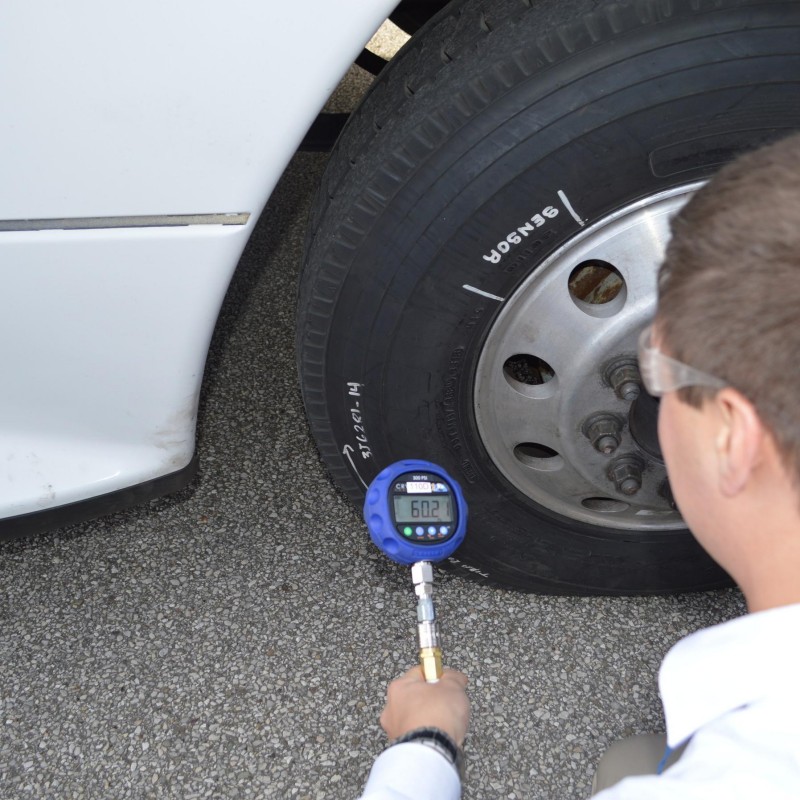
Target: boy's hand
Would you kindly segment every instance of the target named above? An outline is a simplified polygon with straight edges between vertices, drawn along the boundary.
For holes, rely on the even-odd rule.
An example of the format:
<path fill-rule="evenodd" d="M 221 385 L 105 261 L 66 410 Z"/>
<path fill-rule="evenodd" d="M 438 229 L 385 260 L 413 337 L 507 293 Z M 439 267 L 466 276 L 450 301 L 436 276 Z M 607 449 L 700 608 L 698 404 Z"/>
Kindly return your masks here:
<path fill-rule="evenodd" d="M 390 739 L 394 739 L 416 728 L 427 727 L 439 728 L 450 736 L 460 747 L 463 743 L 469 723 L 469 700 L 466 694 L 467 677 L 462 673 L 446 668 L 442 677 L 436 684 L 426 683 L 420 667 L 415 666 L 390 684 L 387 691 L 387 701 L 380 718 L 380 723 Z"/>

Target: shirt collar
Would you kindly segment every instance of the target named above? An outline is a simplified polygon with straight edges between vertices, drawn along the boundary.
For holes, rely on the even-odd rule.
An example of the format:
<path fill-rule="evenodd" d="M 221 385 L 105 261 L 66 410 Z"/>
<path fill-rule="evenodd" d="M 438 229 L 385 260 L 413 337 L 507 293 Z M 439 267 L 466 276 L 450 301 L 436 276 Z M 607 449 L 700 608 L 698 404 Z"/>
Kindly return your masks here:
<path fill-rule="evenodd" d="M 800 603 L 751 614 L 695 633 L 679 641 L 665 657 L 659 675 L 659 685 L 666 720 L 668 745 L 674 748 L 683 743 L 702 727 L 730 711 L 754 703 L 790 684 L 796 692 L 797 665 L 800 660 Z"/>

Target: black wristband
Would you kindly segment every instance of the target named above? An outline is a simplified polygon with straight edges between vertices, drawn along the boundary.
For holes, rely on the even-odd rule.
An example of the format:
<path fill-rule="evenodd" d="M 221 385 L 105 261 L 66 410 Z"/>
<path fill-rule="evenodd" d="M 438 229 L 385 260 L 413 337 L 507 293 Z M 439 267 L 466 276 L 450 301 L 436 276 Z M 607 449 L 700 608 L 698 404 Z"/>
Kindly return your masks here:
<path fill-rule="evenodd" d="M 432 727 L 425 727 L 412 730 L 391 742 L 390 746 L 410 742 L 414 742 L 428 746 L 440 753 L 454 768 L 459 776 L 463 781 L 465 761 L 463 750 L 459 747 L 449 735 L 440 729 Z"/>

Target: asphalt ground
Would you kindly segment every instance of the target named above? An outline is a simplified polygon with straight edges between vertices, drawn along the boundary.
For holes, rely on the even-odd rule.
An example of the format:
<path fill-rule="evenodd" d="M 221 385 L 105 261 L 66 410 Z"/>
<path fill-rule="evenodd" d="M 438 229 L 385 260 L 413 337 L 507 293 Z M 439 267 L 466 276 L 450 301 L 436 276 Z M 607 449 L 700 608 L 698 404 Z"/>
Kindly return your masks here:
<path fill-rule="evenodd" d="M 256 230 L 231 286 L 209 357 L 201 407 L 198 478 L 186 492 L 125 513 L 29 540 L 0 544 L 0 795 L 4 798 L 356 798 L 384 738 L 377 722 L 387 681 L 415 662 L 415 600 L 407 571 L 390 563 L 371 547 L 357 510 L 335 490 L 320 463 L 304 418 L 294 363 L 294 307 L 307 214 L 326 156 L 299 153 L 290 165 Z M 446 662 L 469 673 L 473 714 L 464 797 L 468 799 L 587 798 L 595 763 L 608 743 L 629 734 L 664 730 L 655 673 L 666 650 L 684 634 L 743 612 L 737 591 L 653 598 L 556 598 L 512 593 L 439 572 L 436 581 L 437 606 L 444 629 Z M 355 94 L 370 81 L 356 73 Z"/>

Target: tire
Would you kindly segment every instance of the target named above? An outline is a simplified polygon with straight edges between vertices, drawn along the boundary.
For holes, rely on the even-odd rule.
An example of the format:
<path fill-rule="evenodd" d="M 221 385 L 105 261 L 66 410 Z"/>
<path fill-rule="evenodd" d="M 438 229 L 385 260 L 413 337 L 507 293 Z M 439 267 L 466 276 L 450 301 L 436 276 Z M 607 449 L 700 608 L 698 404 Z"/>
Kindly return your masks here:
<path fill-rule="evenodd" d="M 452 566 L 483 580 L 524 590 L 574 594 L 656 593 L 724 587 L 730 580 L 698 547 L 673 507 L 654 436 L 652 403 L 638 393 L 635 338 L 655 310 L 655 273 L 668 233 L 668 218 L 723 162 L 800 127 L 799 86 L 800 3 L 686 0 L 595 3 L 588 0 L 468 0 L 451 4 L 415 35 L 373 87 L 336 145 L 312 214 L 299 307 L 298 360 L 305 405 L 319 450 L 336 483 L 357 502 L 378 470 L 403 457 L 437 461 L 462 483 L 470 508 L 469 533 Z"/>
<path fill-rule="evenodd" d="M 431 17 L 447 5 L 447 0 L 402 0 L 390 16 L 390 20 L 405 32 L 412 34 L 419 30 Z"/>

